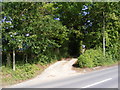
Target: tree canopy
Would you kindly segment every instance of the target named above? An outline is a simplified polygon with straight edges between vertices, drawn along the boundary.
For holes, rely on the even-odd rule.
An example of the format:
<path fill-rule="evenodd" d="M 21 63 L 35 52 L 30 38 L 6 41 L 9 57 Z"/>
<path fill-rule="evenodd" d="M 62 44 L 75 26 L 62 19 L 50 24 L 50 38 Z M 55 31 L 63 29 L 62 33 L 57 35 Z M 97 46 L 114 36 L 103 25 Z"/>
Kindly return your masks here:
<path fill-rule="evenodd" d="M 1 13 L 2 17 L 2 45 L 4 56 L 5 54 L 4 62 L 7 62 L 6 61 L 6 57 L 9 62 L 12 57 L 11 56 L 11 52 L 15 50 L 15 54 L 22 53 L 22 59 L 29 59 L 29 62 L 33 60 L 33 62 L 36 57 L 40 59 L 42 57 L 38 57 L 42 55 L 45 57 L 50 53 L 54 52 L 55 55 L 57 49 L 59 54 L 62 53 L 68 53 L 70 57 L 71 55 L 76 56 L 80 55 L 81 46 L 85 44 L 87 49 L 93 48 L 102 47 L 103 43 L 103 28 L 104 30 L 105 38 L 106 42 L 105 47 L 108 50 L 112 48 L 116 47 L 116 50 L 114 50 L 114 54 L 115 52 L 119 52 L 118 49 L 120 41 L 120 34 L 119 36 L 120 30 L 120 11 L 119 6 L 120 8 L 120 2 L 100 2 L 102 3 L 96 2 L 10 2 L 8 3 L 6 2 L 2 3 L 3 9 Z"/>

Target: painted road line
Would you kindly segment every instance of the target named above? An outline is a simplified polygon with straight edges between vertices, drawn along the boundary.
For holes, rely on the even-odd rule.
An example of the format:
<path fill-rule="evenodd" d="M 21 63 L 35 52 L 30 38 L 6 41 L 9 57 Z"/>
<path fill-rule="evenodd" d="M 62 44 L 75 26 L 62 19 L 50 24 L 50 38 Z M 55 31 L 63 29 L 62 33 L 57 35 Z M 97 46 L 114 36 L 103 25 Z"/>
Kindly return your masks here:
<path fill-rule="evenodd" d="M 93 84 L 82 87 L 83 88 L 88 88 L 95 85 L 108 81 L 112 79 L 113 78 L 110 78 L 103 80 L 99 82 L 93 83 Z"/>

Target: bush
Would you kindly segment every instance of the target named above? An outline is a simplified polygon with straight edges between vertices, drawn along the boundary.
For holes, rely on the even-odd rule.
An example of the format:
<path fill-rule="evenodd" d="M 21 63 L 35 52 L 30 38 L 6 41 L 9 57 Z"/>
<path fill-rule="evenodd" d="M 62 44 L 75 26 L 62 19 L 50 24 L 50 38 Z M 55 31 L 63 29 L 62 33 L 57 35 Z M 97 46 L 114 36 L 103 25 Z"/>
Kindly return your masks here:
<path fill-rule="evenodd" d="M 108 53 L 106 53 L 106 56 L 103 56 L 102 50 L 98 49 L 94 50 L 95 49 L 92 49 L 88 50 L 83 54 L 78 57 L 78 62 L 77 62 L 80 68 L 81 67 L 87 67 L 91 68 L 92 67 L 105 65 L 112 64 L 114 62 L 112 58 L 112 55 Z"/>
<path fill-rule="evenodd" d="M 120 52 L 119 48 L 120 50 L 120 45 L 119 44 L 116 44 L 112 45 L 112 47 L 109 47 L 107 51 L 111 54 L 114 61 L 119 61 L 120 59 Z"/>

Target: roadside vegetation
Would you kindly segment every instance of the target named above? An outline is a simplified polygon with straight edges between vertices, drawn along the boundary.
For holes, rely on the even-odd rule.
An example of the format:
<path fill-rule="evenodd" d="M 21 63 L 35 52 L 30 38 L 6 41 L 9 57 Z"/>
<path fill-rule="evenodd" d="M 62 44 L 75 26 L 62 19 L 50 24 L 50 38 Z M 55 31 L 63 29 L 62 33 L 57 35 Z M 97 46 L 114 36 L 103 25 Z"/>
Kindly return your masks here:
<path fill-rule="evenodd" d="M 29 79 L 37 75 L 38 74 L 37 71 L 41 69 L 36 65 L 34 64 L 30 65 L 32 64 L 25 64 L 21 66 L 19 65 L 20 66 L 16 66 L 16 71 L 14 71 L 10 68 L 3 66 L 2 69 L 2 85 L 4 86 L 5 85 L 9 85 L 20 82 L 24 80 Z"/>
<path fill-rule="evenodd" d="M 118 49 L 116 53 L 111 53 L 110 51 L 106 52 L 105 56 L 104 57 L 103 53 L 101 49 L 88 49 L 90 50 L 86 50 L 86 52 L 78 57 L 78 60 L 76 64 L 80 65 L 78 66 L 82 68 L 85 67 L 83 68 L 87 67 L 92 68 L 92 67 L 103 66 L 111 65 L 118 62 L 120 58 L 119 56 Z M 115 54 L 117 54 L 116 56 L 115 58 Z"/>
<path fill-rule="evenodd" d="M 120 11 L 120 2 L 63 2 L 35 2 L 5 2 L 1 3 L 3 10 L 1 13 L 2 17 L 2 36 L 0 37 L 2 40 L 2 54 L 2 64 L 0 68 L 2 68 L 2 72 L 0 72 L 2 76 L 3 85 L 7 85 L 17 83 L 34 77 L 44 70 L 44 68 L 50 64 L 62 59 L 63 58 L 77 57 L 78 59 L 77 63 L 79 68 L 90 67 L 88 68 L 99 66 L 110 65 L 120 61 L 120 17 L 119 19 Z"/>

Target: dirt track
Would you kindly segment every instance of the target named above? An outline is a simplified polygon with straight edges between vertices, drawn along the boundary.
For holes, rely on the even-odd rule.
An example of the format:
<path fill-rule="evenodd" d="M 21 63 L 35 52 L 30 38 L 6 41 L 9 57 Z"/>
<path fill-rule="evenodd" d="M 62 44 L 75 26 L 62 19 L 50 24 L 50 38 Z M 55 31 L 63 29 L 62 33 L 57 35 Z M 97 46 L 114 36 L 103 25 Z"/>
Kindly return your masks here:
<path fill-rule="evenodd" d="M 76 71 L 72 69 L 72 65 L 78 60 L 76 59 L 72 59 L 68 61 L 65 60 L 59 61 L 54 64 L 50 66 L 46 69 L 44 70 L 42 74 L 36 77 L 37 78 L 48 79 L 46 80 L 61 78 L 62 77 L 71 76 L 77 74 L 77 72 Z"/>

